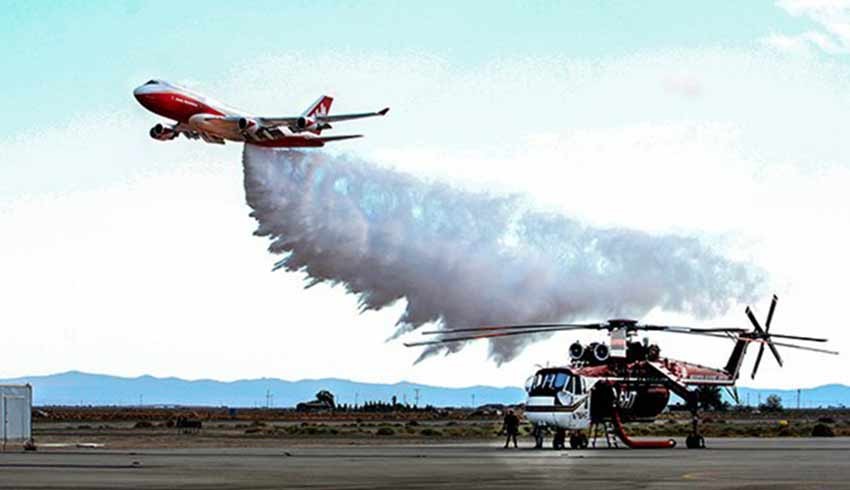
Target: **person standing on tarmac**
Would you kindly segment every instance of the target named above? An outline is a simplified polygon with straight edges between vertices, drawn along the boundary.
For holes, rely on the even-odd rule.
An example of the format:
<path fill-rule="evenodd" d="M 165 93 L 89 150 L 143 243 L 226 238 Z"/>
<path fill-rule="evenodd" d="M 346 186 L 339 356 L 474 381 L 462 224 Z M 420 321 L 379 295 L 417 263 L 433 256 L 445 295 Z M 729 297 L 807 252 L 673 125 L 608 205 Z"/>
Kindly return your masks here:
<path fill-rule="evenodd" d="M 519 418 L 515 415 L 513 410 L 509 410 L 504 418 L 503 427 L 503 431 L 507 436 L 504 448 L 508 448 L 511 440 L 513 440 L 514 447 L 517 448 L 517 437 L 519 430 L 519 426 L 520 422 Z"/>

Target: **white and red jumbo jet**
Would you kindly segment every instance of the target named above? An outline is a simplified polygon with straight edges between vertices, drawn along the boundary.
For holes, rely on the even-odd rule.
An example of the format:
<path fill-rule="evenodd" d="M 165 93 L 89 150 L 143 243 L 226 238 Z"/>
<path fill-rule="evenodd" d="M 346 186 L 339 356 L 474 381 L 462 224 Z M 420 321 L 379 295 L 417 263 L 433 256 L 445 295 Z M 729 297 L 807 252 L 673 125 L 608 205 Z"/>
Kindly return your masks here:
<path fill-rule="evenodd" d="M 386 115 L 389 107 L 376 112 L 335 115 L 328 115 L 334 98 L 327 96 L 321 97 L 299 116 L 289 117 L 258 117 L 248 115 L 179 86 L 159 80 L 151 80 L 134 90 L 134 96 L 147 110 L 176 121 L 173 125 L 156 124 L 150 131 L 150 137 L 159 140 L 171 140 L 182 134 L 190 139 L 202 139 L 209 143 L 224 144 L 226 140 L 249 143 L 266 147 L 321 147 L 327 142 L 361 137 L 362 135 L 321 136 L 322 130 L 331 129 L 331 123 L 354 119 Z"/>

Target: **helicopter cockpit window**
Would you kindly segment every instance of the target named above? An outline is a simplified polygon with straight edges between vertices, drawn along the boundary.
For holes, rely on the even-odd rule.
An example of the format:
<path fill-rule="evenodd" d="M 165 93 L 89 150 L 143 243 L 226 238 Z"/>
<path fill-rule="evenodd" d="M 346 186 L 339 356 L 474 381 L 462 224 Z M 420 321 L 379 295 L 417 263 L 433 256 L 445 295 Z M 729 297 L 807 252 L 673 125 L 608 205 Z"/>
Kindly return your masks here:
<path fill-rule="evenodd" d="M 567 389 L 570 385 L 571 376 L 568 370 L 552 369 L 551 368 L 545 371 L 538 372 L 533 378 L 529 378 L 526 387 L 529 395 L 536 396 L 552 396 L 561 391 Z"/>
<path fill-rule="evenodd" d="M 574 387 L 576 379 L 573 377 L 571 377 L 565 387 L 565 391 L 571 393 L 575 392 L 574 391 Z"/>
<path fill-rule="evenodd" d="M 557 390 L 563 389 L 570 377 L 565 373 L 556 373 L 553 388 Z"/>
<path fill-rule="evenodd" d="M 575 394 L 579 395 L 583 394 L 584 390 L 584 384 L 581 378 L 576 376 L 572 378 L 571 386 L 568 391 L 570 391 Z"/>

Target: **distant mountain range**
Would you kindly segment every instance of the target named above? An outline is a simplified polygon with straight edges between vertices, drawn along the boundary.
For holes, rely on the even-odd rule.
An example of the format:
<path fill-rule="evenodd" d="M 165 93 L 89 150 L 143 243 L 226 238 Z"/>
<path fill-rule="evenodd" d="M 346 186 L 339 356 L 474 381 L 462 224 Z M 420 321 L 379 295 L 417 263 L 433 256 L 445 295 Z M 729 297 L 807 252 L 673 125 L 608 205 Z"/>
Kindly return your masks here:
<path fill-rule="evenodd" d="M 470 406 L 494 403 L 515 404 L 524 401 L 525 393 L 521 388 L 478 386 L 463 388 L 445 388 L 405 382 L 390 384 L 364 383 L 332 378 L 294 381 L 266 378 L 225 382 L 213 380 L 190 381 L 172 377 L 164 378 L 145 376 L 130 378 L 70 371 L 65 373 L 0 380 L 0 384 L 19 384 L 28 383 L 33 386 L 33 404 L 38 405 L 171 405 L 249 407 L 259 406 L 293 407 L 300 402 L 312 400 L 319 390 L 330 390 L 335 396 L 337 403 L 362 403 L 366 401 L 389 401 L 395 395 L 399 403 L 414 404 L 418 393 L 419 406 Z"/>
<path fill-rule="evenodd" d="M 514 404 L 524 402 L 525 391 L 518 387 L 505 387 L 475 386 L 463 388 L 449 388 L 404 382 L 392 384 L 365 383 L 333 378 L 294 381 L 266 378 L 226 382 L 211 380 L 190 381 L 172 377 L 164 378 L 145 376 L 130 378 L 70 371 L 65 373 L 0 380 L 0 384 L 32 384 L 34 405 L 168 405 L 250 407 L 271 405 L 277 407 L 293 407 L 299 402 L 311 400 L 319 390 L 328 390 L 335 394 L 338 403 L 362 403 L 366 401 L 388 401 L 395 395 L 399 403 L 415 404 L 418 391 L 419 406 L 465 406 L 491 404 Z M 850 406 L 850 386 L 831 384 L 800 390 L 800 407 Z M 797 390 L 783 390 L 739 388 L 740 402 L 756 405 L 772 394 L 780 396 L 785 407 L 797 407 Z"/>

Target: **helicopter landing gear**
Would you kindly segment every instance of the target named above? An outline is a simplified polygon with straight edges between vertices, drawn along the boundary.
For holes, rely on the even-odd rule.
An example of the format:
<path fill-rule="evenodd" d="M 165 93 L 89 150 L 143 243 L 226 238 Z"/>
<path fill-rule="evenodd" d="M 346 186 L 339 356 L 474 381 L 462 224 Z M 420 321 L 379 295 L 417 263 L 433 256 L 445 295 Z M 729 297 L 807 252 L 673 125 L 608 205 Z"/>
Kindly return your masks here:
<path fill-rule="evenodd" d="M 557 450 L 561 450 L 565 448 L 566 432 L 564 429 L 558 428 L 555 432 L 552 443 L 552 447 Z"/>
<path fill-rule="evenodd" d="M 699 433 L 699 418 L 697 400 L 696 395 L 692 395 L 692 405 L 693 407 L 691 411 L 692 415 L 692 433 L 686 437 L 686 447 L 689 449 L 706 449 L 705 438 Z"/>
<path fill-rule="evenodd" d="M 686 439 L 686 444 L 687 448 L 692 449 L 703 449 L 706 447 L 704 437 L 698 434 L 689 434 Z"/>
<path fill-rule="evenodd" d="M 573 449 L 585 449 L 588 447 L 589 443 L 588 437 L 582 432 L 578 432 L 570 436 L 570 447 Z"/>
<path fill-rule="evenodd" d="M 535 444 L 535 449 L 542 449 L 544 442 L 545 428 L 541 425 L 535 425 L 532 434 L 534 438 Z"/>

